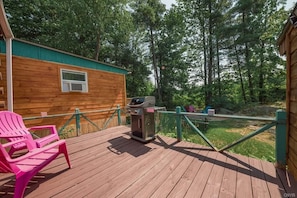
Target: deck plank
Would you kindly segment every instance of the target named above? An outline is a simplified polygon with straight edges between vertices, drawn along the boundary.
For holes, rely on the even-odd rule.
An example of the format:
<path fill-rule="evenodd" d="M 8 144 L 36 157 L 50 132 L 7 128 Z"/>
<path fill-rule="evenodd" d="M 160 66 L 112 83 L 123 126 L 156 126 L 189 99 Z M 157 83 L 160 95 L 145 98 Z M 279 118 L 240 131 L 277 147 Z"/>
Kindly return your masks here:
<path fill-rule="evenodd" d="M 222 183 L 224 171 L 224 166 L 221 166 L 221 164 L 224 164 L 226 160 L 226 156 L 220 153 L 217 154 L 216 162 L 215 162 L 209 177 L 205 188 L 201 197 L 203 197 L 208 198 L 210 194 L 213 197 L 218 197 L 220 192 L 220 188 Z"/>
<path fill-rule="evenodd" d="M 204 158 L 208 153 L 209 150 L 204 148 L 197 145 L 198 146 L 194 147 L 194 153 L 196 153 L 200 156 L 202 156 L 199 159 L 195 157 L 193 157 L 193 161 L 192 162 L 183 175 L 179 181 L 174 187 L 170 193 L 169 192 L 168 198 L 179 197 L 184 197 L 188 190 L 188 189 L 192 183 L 193 180 L 197 174 L 203 162 Z"/>
<path fill-rule="evenodd" d="M 72 138 L 66 139 L 68 150 L 73 168 L 68 169 L 63 156 L 59 157 L 42 170 L 38 175 L 31 180 L 25 193 L 26 198 L 52 197 L 56 198 L 69 197 L 76 198 L 87 197 L 91 198 L 104 197 L 117 197 L 121 198 L 140 197 L 217 197 L 223 198 L 236 197 L 280 197 L 297 195 L 297 182 L 284 170 L 276 169 L 272 163 L 227 152 L 219 153 L 209 148 L 182 141 L 177 143 L 176 139 L 158 135 L 155 140 L 146 144 L 132 140 L 129 135 L 130 127 L 120 126 L 101 131 Z M 4 198 L 11 198 L 13 193 L 14 176 L 0 173 L 0 196 Z"/>
<path fill-rule="evenodd" d="M 223 154 L 225 154 L 227 158 L 226 161 L 226 166 L 224 166 L 224 173 L 221 187 L 219 197 L 226 198 L 228 198 L 235 197 L 236 193 L 236 182 L 235 182 L 237 178 L 237 168 L 236 170 L 237 165 L 237 161 L 229 156 L 232 156 L 230 155 L 226 155 L 226 153 Z"/>
<path fill-rule="evenodd" d="M 193 161 L 193 157 L 189 155 L 186 155 L 186 156 L 176 168 L 168 175 L 166 180 L 164 180 L 162 184 L 158 186 L 158 188 L 150 197 L 154 198 L 165 197 L 170 193 L 173 188 L 178 182 L 186 171 L 192 162 Z M 186 146 L 190 146 L 190 144 L 189 144 Z"/>
<path fill-rule="evenodd" d="M 149 185 L 148 184 L 148 183 L 156 178 L 165 167 L 169 166 L 169 164 L 170 162 L 175 160 L 175 156 L 173 153 L 174 151 L 170 149 L 165 149 L 168 150 L 167 155 L 163 155 L 163 156 L 162 160 L 158 163 L 153 165 L 153 167 L 136 180 L 129 185 L 125 190 L 120 193 L 118 197 L 121 198 L 130 197 L 134 197 L 139 191 Z"/>
<path fill-rule="evenodd" d="M 253 197 L 258 197 L 265 198 L 265 197 L 269 198 L 270 196 L 270 194 L 268 189 L 267 184 L 265 180 L 265 175 L 264 177 L 262 166 L 260 161 L 253 158 L 249 158 L 249 162 L 251 167 L 251 178 L 253 193 Z"/>
<path fill-rule="evenodd" d="M 171 161 L 169 163 L 160 173 L 152 180 L 147 183 L 146 186 L 149 186 L 149 188 L 144 187 L 137 192 L 135 196 L 136 197 L 143 197 L 141 198 L 149 197 L 157 190 L 160 185 L 166 181 L 167 177 L 174 172 L 174 171 L 179 165 L 179 164 L 187 157 L 180 152 L 178 152 L 174 154 L 175 156 L 175 158 Z M 189 146 L 189 143 L 181 142 L 174 146 Z"/>
<path fill-rule="evenodd" d="M 275 198 L 283 197 L 284 193 L 285 193 L 284 188 L 282 184 L 280 179 L 279 179 L 277 174 L 276 169 L 273 164 L 266 161 L 261 161 L 263 173 L 264 174 L 268 189 L 269 189 L 270 197 Z"/>
<path fill-rule="evenodd" d="M 213 151 L 209 151 L 206 157 L 205 158 L 203 163 L 197 174 L 187 192 L 185 195 L 185 197 L 201 197 L 201 195 L 202 195 L 208 179 L 213 167 L 213 162 L 217 155 L 217 152 Z"/>
<path fill-rule="evenodd" d="M 253 197 L 253 194 L 251 182 L 251 171 L 249 163 L 248 165 L 249 160 L 248 157 L 245 157 L 237 154 L 233 156 L 236 157 L 237 161 L 237 172 L 236 191 L 236 197 Z"/>

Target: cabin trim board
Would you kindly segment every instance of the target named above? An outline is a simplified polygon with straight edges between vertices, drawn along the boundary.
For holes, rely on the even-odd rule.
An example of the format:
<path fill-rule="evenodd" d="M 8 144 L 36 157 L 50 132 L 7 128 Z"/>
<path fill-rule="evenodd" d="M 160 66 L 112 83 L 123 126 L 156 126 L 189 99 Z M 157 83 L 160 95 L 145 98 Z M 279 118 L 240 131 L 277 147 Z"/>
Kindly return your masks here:
<path fill-rule="evenodd" d="M 123 74 L 127 74 L 128 70 L 110 64 L 104 63 L 73 54 L 66 52 L 30 42 L 15 38 L 12 41 L 12 55 L 40 60 L 53 62 L 82 67 L 86 68 L 99 70 Z M 5 42 L 4 44 L 3 39 L 0 43 L 0 53 L 6 53 Z"/>

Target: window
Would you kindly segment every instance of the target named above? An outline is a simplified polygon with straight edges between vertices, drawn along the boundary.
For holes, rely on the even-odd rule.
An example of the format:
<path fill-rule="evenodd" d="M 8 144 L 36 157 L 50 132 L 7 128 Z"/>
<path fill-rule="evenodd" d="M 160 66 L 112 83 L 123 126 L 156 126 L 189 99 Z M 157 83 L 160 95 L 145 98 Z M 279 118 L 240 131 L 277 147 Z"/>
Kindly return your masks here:
<path fill-rule="evenodd" d="M 88 92 L 87 72 L 81 72 L 69 70 L 61 69 L 61 84 L 62 92 Z"/>

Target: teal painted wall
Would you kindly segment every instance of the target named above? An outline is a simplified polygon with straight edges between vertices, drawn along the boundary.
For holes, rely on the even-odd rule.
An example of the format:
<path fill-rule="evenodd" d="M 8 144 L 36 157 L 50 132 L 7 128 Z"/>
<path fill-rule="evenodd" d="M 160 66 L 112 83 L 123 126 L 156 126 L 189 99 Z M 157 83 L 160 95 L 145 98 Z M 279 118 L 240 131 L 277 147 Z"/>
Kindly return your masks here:
<path fill-rule="evenodd" d="M 24 41 L 18 39 L 14 39 L 12 43 L 12 54 L 16 56 L 31 58 L 39 60 L 49 61 L 59 63 L 87 68 L 111 72 L 113 73 L 126 74 L 129 72 L 122 68 L 106 64 L 79 56 L 51 48 L 36 44 Z M 0 53 L 6 53 L 5 41 L 1 40 L 0 43 Z"/>

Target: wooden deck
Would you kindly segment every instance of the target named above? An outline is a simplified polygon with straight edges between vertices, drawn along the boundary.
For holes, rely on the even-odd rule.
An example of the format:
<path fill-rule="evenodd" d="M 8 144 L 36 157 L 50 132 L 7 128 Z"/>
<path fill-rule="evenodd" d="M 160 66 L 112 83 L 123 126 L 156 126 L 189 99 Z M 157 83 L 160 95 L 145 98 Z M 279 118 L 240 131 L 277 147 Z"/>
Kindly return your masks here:
<path fill-rule="evenodd" d="M 262 197 L 297 197 L 297 182 L 285 172 L 274 167 L 272 163 L 225 152 L 219 153 L 191 143 L 183 142 L 178 142 L 174 139 L 158 135 L 154 142 L 144 144 L 131 139 L 128 134 L 131 128 L 120 126 L 66 140 L 73 168 L 68 170 L 65 160 L 62 156 L 55 160 L 30 182 L 24 196 L 30 198 L 44 198 L 48 197 L 63 198 L 69 197 L 74 198 L 88 197 L 93 198 L 124 197 L 192 197 Z M 0 174 L 0 197 L 12 197 L 14 178 L 11 174 Z"/>

